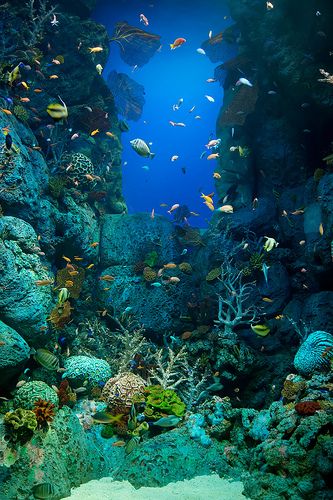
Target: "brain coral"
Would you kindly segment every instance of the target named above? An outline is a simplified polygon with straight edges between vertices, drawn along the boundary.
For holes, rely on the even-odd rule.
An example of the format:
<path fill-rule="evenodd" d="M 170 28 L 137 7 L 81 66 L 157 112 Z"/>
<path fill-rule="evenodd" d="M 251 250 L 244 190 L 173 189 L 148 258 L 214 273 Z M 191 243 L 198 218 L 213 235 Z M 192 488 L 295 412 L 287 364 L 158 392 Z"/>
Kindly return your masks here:
<path fill-rule="evenodd" d="M 15 395 L 13 402 L 15 408 L 21 408 L 29 410 L 33 410 L 35 401 L 41 399 L 49 402 L 55 405 L 56 409 L 58 406 L 58 396 L 56 392 L 43 381 L 32 381 L 28 382 L 18 389 Z"/>
<path fill-rule="evenodd" d="M 75 153 L 71 154 L 65 153 L 61 158 L 63 169 L 64 167 L 66 171 L 66 175 L 75 181 L 82 183 L 87 183 L 91 182 L 87 179 L 86 175 L 94 176 L 94 167 L 90 159 L 85 155 L 81 153 Z"/>
<path fill-rule="evenodd" d="M 111 372 L 109 364 L 104 360 L 93 357 L 78 355 L 80 356 L 72 356 L 67 359 L 64 364 L 65 371 L 62 377 L 63 379 L 67 378 L 71 386 L 76 387 L 81 386 L 85 383 L 88 390 L 92 389 L 95 386 L 105 383 L 111 377 Z"/>
<path fill-rule="evenodd" d="M 145 386 L 147 385 L 144 379 L 130 372 L 121 374 L 114 378 L 109 379 L 103 389 L 101 397 L 107 404 L 111 411 L 120 408 L 129 408 L 131 407 L 134 395 L 139 394 L 143 394 Z"/>
<path fill-rule="evenodd" d="M 317 331 L 312 333 L 311 333 L 301 345 L 294 358 L 294 366 L 299 373 L 306 376 L 310 376 L 316 371 L 324 371 L 329 369 L 330 365 L 330 360 L 333 354 L 333 336 L 329 333 L 322 331 Z"/>

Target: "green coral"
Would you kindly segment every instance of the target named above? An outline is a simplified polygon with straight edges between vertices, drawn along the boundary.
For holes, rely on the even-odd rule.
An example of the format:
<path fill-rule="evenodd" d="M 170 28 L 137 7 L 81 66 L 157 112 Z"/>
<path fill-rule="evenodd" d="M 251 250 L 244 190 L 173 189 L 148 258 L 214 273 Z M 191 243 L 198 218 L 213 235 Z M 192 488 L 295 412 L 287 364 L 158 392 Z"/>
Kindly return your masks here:
<path fill-rule="evenodd" d="M 144 262 L 147 266 L 152 267 L 156 266 L 158 261 L 158 255 L 156 251 L 155 250 L 153 251 L 148 253 L 145 258 Z"/>
<path fill-rule="evenodd" d="M 26 383 L 21 387 L 17 390 L 13 402 L 15 408 L 22 408 L 28 410 L 32 410 L 34 407 L 34 402 L 40 399 L 47 401 L 53 404 L 58 407 L 59 402 L 57 393 L 50 387 L 44 382 L 40 381 L 32 381 Z"/>
<path fill-rule="evenodd" d="M 146 417 L 153 420 L 157 420 L 162 417 L 166 415 L 176 415 L 177 417 L 181 417 L 184 415 L 186 407 L 184 403 L 176 393 L 176 392 L 170 389 L 164 389 L 158 385 L 149 386 L 145 389 L 146 399 L 146 406 L 144 412 Z"/>
<path fill-rule="evenodd" d="M 66 185 L 66 179 L 62 177 L 58 176 L 54 176 L 49 178 L 48 188 L 50 193 L 53 198 L 58 199 L 60 198 L 63 193 L 64 189 Z"/>
<path fill-rule="evenodd" d="M 95 386 L 100 386 L 101 383 L 105 383 L 111 376 L 111 370 L 109 364 L 104 360 L 94 357 L 90 357 L 82 355 L 75 356 L 72 356 L 66 359 L 64 363 L 65 371 L 62 376 L 63 379 L 67 379 L 72 387 L 77 387 L 84 385 L 88 391 L 92 390 Z"/>
<path fill-rule="evenodd" d="M 22 444 L 28 441 L 32 436 L 37 427 L 37 421 L 35 413 L 32 411 L 21 408 L 17 408 L 16 410 L 6 413 L 4 417 L 4 422 L 10 432 L 10 437 L 13 442 L 20 441 Z"/>
<path fill-rule="evenodd" d="M 13 113 L 16 117 L 18 119 L 23 122 L 26 122 L 29 118 L 29 113 L 23 106 L 19 105 L 15 105 L 13 108 Z"/>
<path fill-rule="evenodd" d="M 105 439 L 108 439 L 114 436 L 114 430 L 112 425 L 111 424 L 107 424 L 102 427 L 101 433 L 101 437 Z"/>

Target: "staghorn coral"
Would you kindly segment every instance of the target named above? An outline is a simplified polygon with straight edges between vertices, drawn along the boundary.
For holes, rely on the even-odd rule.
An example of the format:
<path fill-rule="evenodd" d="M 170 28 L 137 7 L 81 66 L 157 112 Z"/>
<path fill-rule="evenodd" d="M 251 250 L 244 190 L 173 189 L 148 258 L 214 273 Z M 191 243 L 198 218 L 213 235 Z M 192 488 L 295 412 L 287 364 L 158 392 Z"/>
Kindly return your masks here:
<path fill-rule="evenodd" d="M 83 282 L 85 278 L 85 272 L 84 268 L 75 265 L 71 265 L 71 267 L 66 267 L 57 271 L 56 279 L 56 283 L 57 287 L 62 288 L 68 288 L 70 293 L 70 297 L 77 299 L 81 293 Z M 69 274 L 74 271 L 78 273 L 74 275 Z M 73 283 L 73 285 L 69 286 L 68 282 Z"/>
<path fill-rule="evenodd" d="M 154 271 L 150 266 L 149 268 L 148 266 L 144 268 L 143 272 L 143 276 L 145 280 L 145 281 L 150 282 L 154 281 L 156 279 L 157 275 L 156 271 Z"/>
<path fill-rule="evenodd" d="M 56 329 L 60 329 L 64 327 L 70 321 L 71 317 L 71 311 L 72 309 L 70 305 L 70 303 L 67 299 L 67 301 L 60 305 L 62 306 L 56 305 L 50 314 L 49 320 Z"/>
<path fill-rule="evenodd" d="M 156 381 L 164 389 L 174 389 L 187 380 L 187 370 L 188 366 L 187 361 L 187 351 L 184 345 L 176 354 L 171 348 L 161 349 L 155 353 L 155 366 L 150 371 L 151 379 Z"/>
<path fill-rule="evenodd" d="M 333 351 L 333 337 L 331 334 L 324 331 L 317 331 L 310 334 L 301 345 L 294 358 L 294 366 L 299 373 L 305 376 L 311 375 L 316 371 L 327 371 L 330 367 L 330 360 L 332 359 Z"/>
<path fill-rule="evenodd" d="M 34 402 L 34 407 L 33 411 L 36 417 L 37 423 L 38 423 L 38 427 L 42 428 L 48 425 L 48 423 L 52 421 L 55 415 L 55 405 L 49 401 L 46 401 L 41 398 Z"/>
<path fill-rule="evenodd" d="M 36 416 L 33 411 L 21 408 L 17 408 L 16 410 L 6 413 L 4 417 L 4 422 L 10 432 L 10 437 L 11 441 L 16 442 L 24 443 L 31 439 L 33 433 L 36 429 L 38 424 Z"/>
<path fill-rule="evenodd" d="M 304 401 L 300 402 L 295 405 L 295 409 L 298 414 L 303 416 L 307 416 L 314 415 L 317 411 L 321 409 L 321 404 L 317 401 Z"/>
<path fill-rule="evenodd" d="M 221 114 L 218 120 L 218 127 L 230 126 L 232 127 L 236 126 L 240 126 L 244 125 L 247 116 L 254 111 L 256 103 L 258 96 L 258 86 L 249 87 L 243 85 L 239 87 L 238 86 L 231 100 L 223 109 Z"/>
<path fill-rule="evenodd" d="M 134 396 L 140 394 L 144 394 L 145 387 L 147 384 L 141 377 L 130 372 L 126 372 L 108 380 L 103 388 L 101 397 L 107 404 L 110 411 L 121 413 L 128 412 L 132 404 Z"/>
<path fill-rule="evenodd" d="M 181 271 L 186 274 L 191 274 L 193 273 L 193 269 L 190 263 L 186 262 L 181 262 L 178 267 L 179 267 L 180 271 Z"/>

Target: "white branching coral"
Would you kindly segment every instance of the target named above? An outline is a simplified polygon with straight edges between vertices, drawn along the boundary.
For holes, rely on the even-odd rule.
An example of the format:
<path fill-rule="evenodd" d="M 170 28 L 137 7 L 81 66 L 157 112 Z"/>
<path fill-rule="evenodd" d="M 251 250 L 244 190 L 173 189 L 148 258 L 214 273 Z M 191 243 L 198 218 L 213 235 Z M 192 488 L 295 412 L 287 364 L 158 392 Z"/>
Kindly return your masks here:
<path fill-rule="evenodd" d="M 226 259 L 222 267 L 222 273 L 219 279 L 222 284 L 222 292 L 218 296 L 218 319 L 214 323 L 224 325 L 226 331 L 232 331 L 237 325 L 250 323 L 256 320 L 258 313 L 258 308 L 252 305 L 248 305 L 248 300 L 254 288 L 253 283 L 242 283 L 243 273 L 232 266 L 231 260 Z"/>
<path fill-rule="evenodd" d="M 176 354 L 171 348 L 161 349 L 154 354 L 154 368 L 150 370 L 150 378 L 152 382 L 161 385 L 165 389 L 174 389 L 184 382 L 188 380 L 187 372 L 188 368 L 187 359 L 187 351 L 184 345 Z"/>
<path fill-rule="evenodd" d="M 333 84 L 333 75 L 332 75 L 323 69 L 319 69 L 320 73 L 325 77 L 317 80 L 320 82 L 324 82 L 328 83 Z"/>
<path fill-rule="evenodd" d="M 26 4 L 28 12 L 29 25 L 30 31 L 28 40 L 26 40 L 26 45 L 34 46 L 38 42 L 40 42 L 44 34 L 44 30 L 46 22 L 50 19 L 56 8 L 52 6 L 50 8 L 48 0 L 42 0 L 38 3 L 33 0 L 29 0 Z"/>

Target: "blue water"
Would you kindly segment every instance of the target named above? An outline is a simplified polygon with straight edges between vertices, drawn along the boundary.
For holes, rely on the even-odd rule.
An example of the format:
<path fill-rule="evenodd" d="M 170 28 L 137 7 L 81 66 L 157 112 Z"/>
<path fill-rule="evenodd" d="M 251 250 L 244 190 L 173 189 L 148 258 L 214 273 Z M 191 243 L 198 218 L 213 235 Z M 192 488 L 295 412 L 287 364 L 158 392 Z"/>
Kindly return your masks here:
<path fill-rule="evenodd" d="M 160 35 L 162 47 L 145 66 L 135 71 L 121 60 L 119 44 L 111 43 L 109 60 L 102 75 L 106 78 L 112 69 L 127 74 L 145 87 L 145 104 L 142 116 L 138 122 L 129 122 L 130 131 L 122 135 L 123 151 L 123 191 L 130 213 L 145 211 L 165 214 L 167 209 L 160 207 L 161 202 L 170 205 L 176 203 L 185 204 L 193 211 L 201 215 L 190 219 L 191 225 L 205 227 L 211 216 L 211 212 L 202 202 L 200 192 L 209 193 L 214 192 L 213 173 L 216 167 L 216 160 L 208 161 L 200 157 L 210 136 L 215 137 L 215 123 L 223 98 L 223 90 L 218 83 L 207 83 L 206 79 L 214 77 L 214 69 L 219 63 L 211 63 L 207 56 L 198 54 L 196 50 L 207 39 L 210 30 L 215 34 L 222 31 L 232 23 L 223 2 L 216 0 L 205 2 L 201 0 L 137 1 L 133 0 L 118 2 L 116 6 L 108 0 L 100 0 L 93 17 L 106 26 L 110 35 L 113 33 L 114 25 L 117 21 L 125 20 L 130 24 Z M 138 137 L 152 143 L 151 149 L 156 155 L 153 160 L 140 157 L 131 148 L 129 141 Z M 187 41 L 181 48 L 171 51 L 169 44 L 179 37 L 184 37 Z M 142 12 L 149 19 L 149 25 L 146 29 L 139 21 L 139 16 Z M 184 101 L 179 111 L 173 111 L 171 106 L 183 97 Z M 170 126 L 169 120 L 186 123 L 186 128 Z M 226 45 L 226 59 L 233 57 L 232 49 Z M 211 103 L 205 97 L 206 93 L 214 98 L 215 102 Z M 174 154 L 180 158 L 174 162 L 169 161 Z M 194 112 L 188 113 L 193 106 L 196 106 Z M 202 119 L 194 119 L 197 114 Z M 149 170 L 142 169 L 148 165 Z"/>

